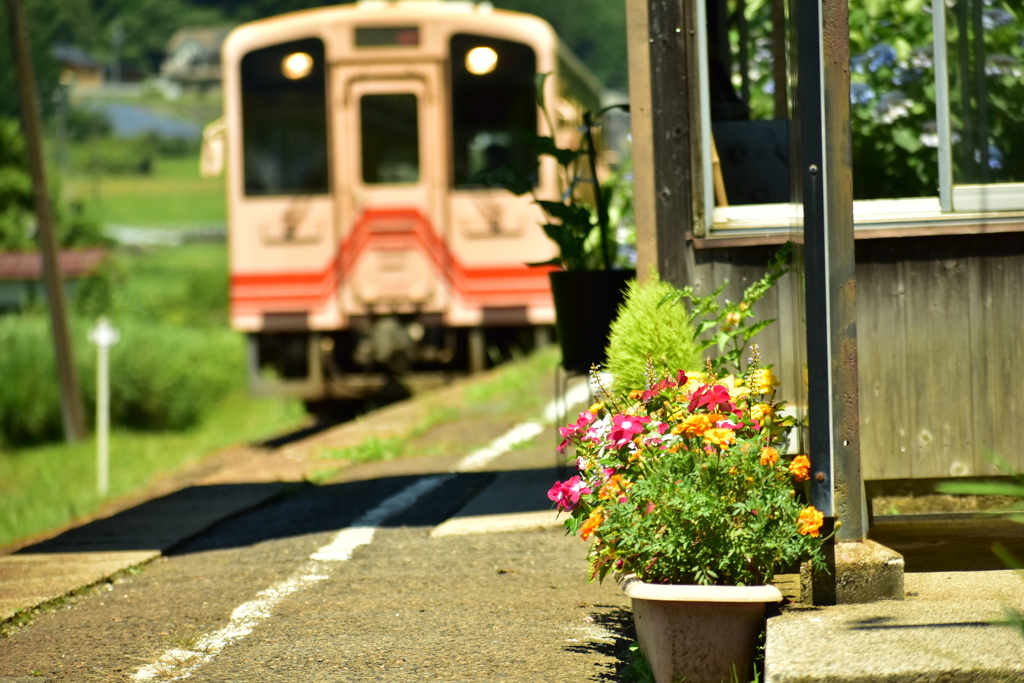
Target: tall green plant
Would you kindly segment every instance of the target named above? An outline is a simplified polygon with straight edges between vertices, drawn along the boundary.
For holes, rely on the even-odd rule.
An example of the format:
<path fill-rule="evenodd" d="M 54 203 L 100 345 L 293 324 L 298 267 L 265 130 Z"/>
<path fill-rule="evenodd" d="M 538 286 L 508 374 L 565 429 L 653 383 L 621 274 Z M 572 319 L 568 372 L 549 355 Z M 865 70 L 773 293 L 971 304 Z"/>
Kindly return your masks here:
<path fill-rule="evenodd" d="M 607 351 L 607 369 L 614 378 L 613 391 L 622 392 L 645 386 L 646 369 L 649 358 L 658 370 L 699 370 L 702 364 L 701 356 L 687 312 L 680 306 L 660 306 L 663 300 L 677 292 L 672 285 L 659 279 L 654 271 L 643 286 L 634 280 L 629 283 L 624 303 L 619 309 L 618 316 L 611 326 Z"/>

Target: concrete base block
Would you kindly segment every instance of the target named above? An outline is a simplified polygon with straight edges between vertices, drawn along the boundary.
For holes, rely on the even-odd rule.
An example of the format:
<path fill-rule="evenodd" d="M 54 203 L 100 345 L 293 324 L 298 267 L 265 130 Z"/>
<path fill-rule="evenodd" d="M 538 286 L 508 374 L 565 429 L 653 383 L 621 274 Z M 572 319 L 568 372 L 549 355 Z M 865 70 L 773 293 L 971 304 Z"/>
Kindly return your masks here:
<path fill-rule="evenodd" d="M 904 581 L 904 559 L 900 554 L 871 540 L 859 542 L 842 542 L 834 544 L 835 564 L 834 577 L 825 574 L 812 576 L 811 566 L 809 562 L 801 566 L 801 589 L 802 601 L 810 602 L 808 596 L 814 596 L 814 604 L 854 604 L 867 603 L 879 600 L 903 600 L 905 596 Z M 827 586 L 814 586 L 815 581 L 826 582 Z"/>

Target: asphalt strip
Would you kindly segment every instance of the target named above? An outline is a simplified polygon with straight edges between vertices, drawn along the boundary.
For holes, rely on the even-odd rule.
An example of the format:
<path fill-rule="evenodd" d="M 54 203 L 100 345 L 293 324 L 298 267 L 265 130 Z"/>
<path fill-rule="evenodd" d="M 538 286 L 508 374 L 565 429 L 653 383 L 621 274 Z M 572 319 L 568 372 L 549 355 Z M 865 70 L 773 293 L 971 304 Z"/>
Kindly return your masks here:
<path fill-rule="evenodd" d="M 226 647 L 244 639 L 262 622 L 271 616 L 274 607 L 286 597 L 302 591 L 330 577 L 323 563 L 348 561 L 357 547 L 371 543 L 378 527 L 389 518 L 408 509 L 422 497 L 453 478 L 454 473 L 423 477 L 362 515 L 349 526 L 339 531 L 331 542 L 315 551 L 291 576 L 258 593 L 254 598 L 240 605 L 232 612 L 229 623 L 220 630 L 201 636 L 193 649 L 168 649 L 155 661 L 139 668 L 131 677 L 134 681 L 164 680 L 169 681 L 187 678 L 202 665 L 210 661 Z M 539 434 L 546 426 L 567 413 L 569 408 L 586 400 L 591 395 L 588 382 L 581 382 L 570 388 L 563 397 L 557 398 L 547 405 L 540 419 L 520 423 L 484 447 L 467 455 L 454 468 L 455 472 L 477 471 L 519 443 Z"/>

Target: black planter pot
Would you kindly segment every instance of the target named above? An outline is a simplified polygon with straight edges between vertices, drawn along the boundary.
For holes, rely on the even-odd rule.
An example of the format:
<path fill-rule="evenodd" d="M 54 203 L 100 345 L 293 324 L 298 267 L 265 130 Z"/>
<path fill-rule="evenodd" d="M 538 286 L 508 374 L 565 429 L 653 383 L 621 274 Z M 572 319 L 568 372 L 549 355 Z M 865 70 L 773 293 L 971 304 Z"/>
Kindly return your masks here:
<path fill-rule="evenodd" d="M 557 271 L 549 273 L 556 314 L 556 326 L 563 359 L 563 367 L 570 372 L 588 372 L 593 364 L 604 364 L 610 325 L 615 318 L 619 307 L 623 302 L 627 282 L 635 277 L 635 270 L 611 270 L 607 271 Z"/>

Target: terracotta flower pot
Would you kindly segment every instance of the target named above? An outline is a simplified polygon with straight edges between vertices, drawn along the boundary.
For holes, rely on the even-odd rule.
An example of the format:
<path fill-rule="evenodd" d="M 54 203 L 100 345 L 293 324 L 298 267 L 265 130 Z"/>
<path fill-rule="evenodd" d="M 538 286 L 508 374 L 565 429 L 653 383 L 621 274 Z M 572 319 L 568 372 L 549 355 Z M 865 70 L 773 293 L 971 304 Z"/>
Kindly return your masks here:
<path fill-rule="evenodd" d="M 751 682 L 758 638 L 763 629 L 765 604 L 783 600 L 777 587 L 769 585 L 744 587 L 734 586 L 668 585 L 644 583 L 632 575 L 616 577 L 619 585 L 632 602 L 634 621 L 641 650 L 650 666 L 656 683 L 675 683 L 681 679 L 688 683 L 732 683 L 734 670 L 739 683 Z"/>

